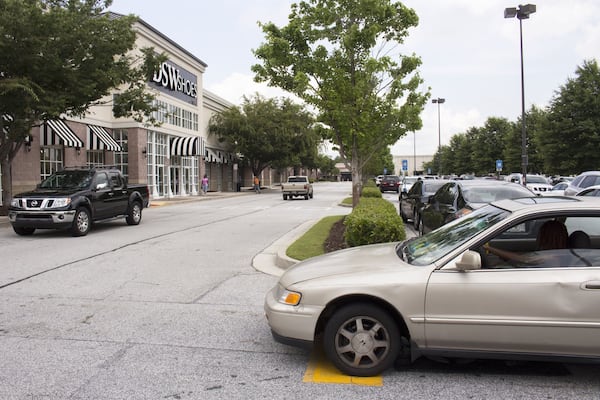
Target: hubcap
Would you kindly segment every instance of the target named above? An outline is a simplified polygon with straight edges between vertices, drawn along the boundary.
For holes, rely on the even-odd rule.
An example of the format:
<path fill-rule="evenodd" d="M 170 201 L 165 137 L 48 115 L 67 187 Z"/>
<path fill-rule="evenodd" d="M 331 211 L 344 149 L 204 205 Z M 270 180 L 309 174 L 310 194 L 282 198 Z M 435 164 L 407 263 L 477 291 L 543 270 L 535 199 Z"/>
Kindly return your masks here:
<path fill-rule="evenodd" d="M 84 212 L 80 212 L 77 218 L 77 222 L 78 228 L 80 232 L 84 232 L 88 229 L 89 223 L 89 216 Z"/>
<path fill-rule="evenodd" d="M 370 317 L 364 316 L 358 316 L 348 320 L 338 329 L 336 337 L 336 351 L 342 361 L 347 364 L 353 367 L 364 368 L 370 368 L 379 364 L 387 355 L 390 349 L 390 338 L 386 328 L 376 320 Z"/>

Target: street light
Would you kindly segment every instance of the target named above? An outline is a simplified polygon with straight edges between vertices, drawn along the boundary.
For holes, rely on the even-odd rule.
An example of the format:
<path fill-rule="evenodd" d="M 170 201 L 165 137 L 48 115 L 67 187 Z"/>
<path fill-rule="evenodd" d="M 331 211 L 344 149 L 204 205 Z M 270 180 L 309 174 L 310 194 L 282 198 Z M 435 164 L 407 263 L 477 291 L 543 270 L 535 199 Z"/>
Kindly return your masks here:
<path fill-rule="evenodd" d="M 438 151 L 439 163 L 438 170 L 439 168 L 438 174 L 441 174 L 442 166 L 441 144 L 441 127 L 440 108 L 440 104 L 444 104 L 445 100 L 444 98 L 435 98 L 437 99 L 432 99 L 432 103 L 437 103 L 438 107 Z"/>
<path fill-rule="evenodd" d="M 530 4 L 526 5 L 520 5 L 518 7 L 505 8 L 504 13 L 504 18 L 512 18 L 516 16 L 519 20 L 520 34 L 521 79 L 521 96 L 522 126 L 522 142 L 521 147 L 522 153 L 521 157 L 522 159 L 521 163 L 522 167 L 522 184 L 526 186 L 526 178 L 528 161 L 527 156 L 527 142 L 525 118 L 525 108 L 524 85 L 524 74 L 523 51 L 523 42 L 522 19 L 528 19 L 530 15 L 536 12 L 536 5 Z"/>

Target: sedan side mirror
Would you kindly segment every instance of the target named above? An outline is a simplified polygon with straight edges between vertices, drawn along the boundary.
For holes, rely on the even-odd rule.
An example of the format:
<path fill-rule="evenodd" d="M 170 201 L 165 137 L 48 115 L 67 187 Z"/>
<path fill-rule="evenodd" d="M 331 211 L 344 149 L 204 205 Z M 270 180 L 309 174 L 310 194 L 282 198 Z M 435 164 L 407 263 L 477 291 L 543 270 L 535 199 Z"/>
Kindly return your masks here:
<path fill-rule="evenodd" d="M 481 256 L 478 252 L 471 250 L 467 250 L 462 256 L 455 264 L 457 269 L 460 271 L 478 270 L 481 269 L 482 264 L 481 260 Z"/>

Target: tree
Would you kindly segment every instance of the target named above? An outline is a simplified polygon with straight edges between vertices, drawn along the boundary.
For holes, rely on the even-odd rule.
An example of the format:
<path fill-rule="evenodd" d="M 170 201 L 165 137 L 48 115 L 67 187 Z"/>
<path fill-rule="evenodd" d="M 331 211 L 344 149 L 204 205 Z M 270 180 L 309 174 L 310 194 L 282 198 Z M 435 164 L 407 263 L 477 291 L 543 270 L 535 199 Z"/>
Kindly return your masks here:
<path fill-rule="evenodd" d="M 386 147 L 381 149 L 371 157 L 369 161 L 364 165 L 362 173 L 364 182 L 371 176 L 381 175 L 385 171 L 387 171 L 387 174 L 395 174 L 396 172 L 394 169 L 393 157 L 390 151 L 390 147 Z"/>
<path fill-rule="evenodd" d="M 326 135 L 336 146 L 347 168 L 351 169 L 353 184 L 353 206 L 358 203 L 362 186 L 362 172 L 365 164 L 382 149 L 393 144 L 408 132 L 420 129 L 422 124 L 419 116 L 429 95 L 416 93 L 422 81 L 415 69 L 422 63 L 418 57 L 393 54 L 394 46 L 402 44 L 409 28 L 418 25 L 418 18 L 415 12 L 400 3 L 387 0 L 307 0 L 293 5 L 287 26 L 280 28 L 272 23 L 260 24 L 267 39 L 254 53 L 261 63 L 254 65 L 255 79 L 291 92 L 319 111 L 318 120 L 327 126 Z"/>
<path fill-rule="evenodd" d="M 0 159 L 3 175 L 3 189 L 7 199 L 12 198 L 11 162 L 34 127 L 46 120 L 59 118 L 64 115 L 71 116 L 81 116 L 92 106 L 100 104 L 113 89 L 122 88 L 121 93 L 113 105 L 115 116 L 120 117 L 130 116 L 140 120 L 146 119 L 152 123 L 150 114 L 153 110 L 151 103 L 154 97 L 145 89 L 148 79 L 164 57 L 156 54 L 150 49 L 142 49 L 142 54 L 134 58 L 130 53 L 135 44 L 135 33 L 132 27 L 137 18 L 130 16 L 114 18 L 102 12 L 111 4 L 111 0 L 0 0 L 0 97 Z M 8 202 L 4 206 L 5 213 Z"/>
<path fill-rule="evenodd" d="M 258 176 L 264 168 L 271 166 L 278 168 L 306 166 L 311 167 L 316 164 L 316 158 L 319 141 L 319 137 L 313 128 L 314 120 L 311 114 L 300 105 L 294 103 L 289 99 L 267 99 L 257 94 L 252 98 L 244 97 L 242 105 L 238 107 L 233 107 L 212 116 L 209 122 L 209 134 L 216 136 L 221 142 L 225 142 L 231 151 L 236 154 L 241 154 L 242 161 L 247 163 L 251 168 L 254 175 Z"/>
<path fill-rule="evenodd" d="M 543 156 L 544 168 L 549 172 L 562 175 L 575 174 L 589 170 L 597 170 L 600 163 L 600 156 L 597 150 L 600 145 L 600 70 L 596 60 L 584 61 L 582 66 L 576 67 L 576 78 L 570 78 L 556 93 L 550 104 L 545 129 L 539 132 L 538 145 Z"/>

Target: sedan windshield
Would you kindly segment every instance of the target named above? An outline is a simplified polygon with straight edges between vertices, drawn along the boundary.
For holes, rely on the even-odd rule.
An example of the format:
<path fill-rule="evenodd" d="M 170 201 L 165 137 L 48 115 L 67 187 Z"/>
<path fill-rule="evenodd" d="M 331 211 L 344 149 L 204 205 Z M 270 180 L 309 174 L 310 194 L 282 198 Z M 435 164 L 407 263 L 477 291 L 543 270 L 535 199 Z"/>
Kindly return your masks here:
<path fill-rule="evenodd" d="M 444 256 L 472 238 L 476 235 L 506 218 L 509 214 L 509 212 L 491 205 L 488 205 L 450 223 L 445 225 L 425 235 L 403 243 L 398 249 L 403 259 L 410 264 L 415 265 L 429 265 Z"/>

